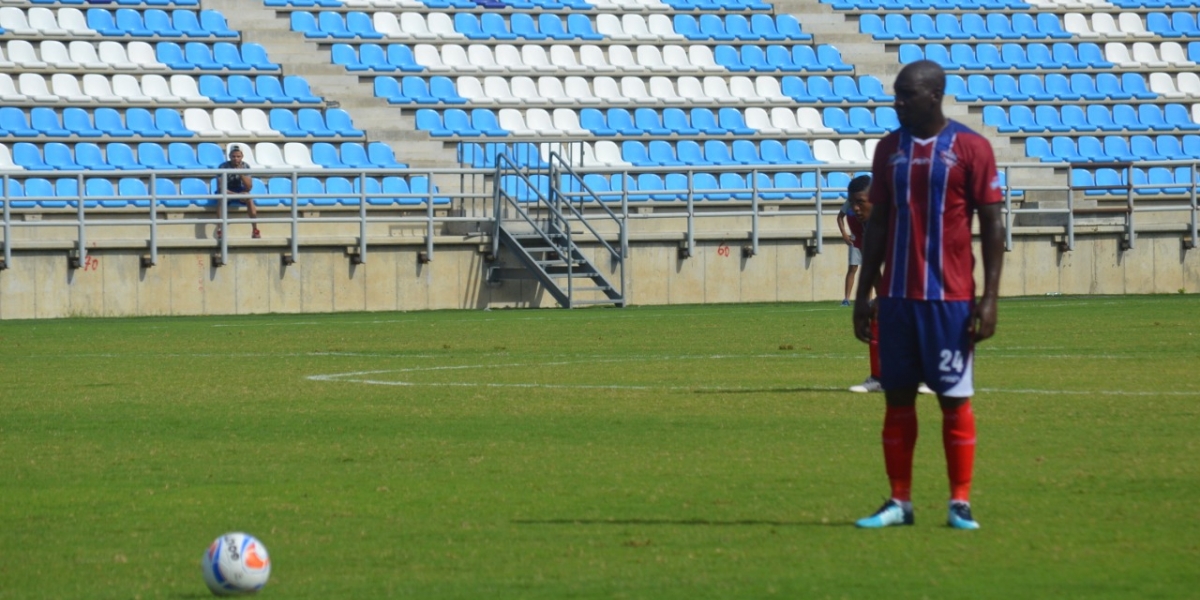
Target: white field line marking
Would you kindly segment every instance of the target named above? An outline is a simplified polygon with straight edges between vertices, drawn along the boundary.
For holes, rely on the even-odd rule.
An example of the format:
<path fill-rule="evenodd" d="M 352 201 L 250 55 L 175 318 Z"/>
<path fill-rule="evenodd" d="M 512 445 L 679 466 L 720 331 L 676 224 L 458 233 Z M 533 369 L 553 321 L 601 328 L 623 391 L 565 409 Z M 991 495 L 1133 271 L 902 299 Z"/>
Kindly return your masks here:
<path fill-rule="evenodd" d="M 412 373 L 432 371 L 559 366 L 577 364 L 613 363 L 641 360 L 645 357 L 560 361 L 531 364 L 527 363 L 486 364 L 426 367 L 348 372 L 344 373 L 310 375 L 306 379 L 313 381 L 340 382 L 390 386 L 518 388 L 559 389 L 578 389 L 691 391 L 738 392 L 752 390 L 764 390 L 764 386 L 703 386 L 599 384 L 560 384 L 529 382 L 507 383 L 459 381 L 453 382 L 419 382 L 365 378 L 369 376 L 393 373 Z M 1045 395 L 1140 396 L 1181 396 L 1200 397 L 1200 391 L 1165 391 L 1161 392 L 1116 390 L 1059 390 L 980 388 L 979 392 L 999 394 Z M 777 358 L 777 355 L 746 356 L 726 355 L 653 357 L 668 360 L 744 358 Z M 846 386 L 822 386 L 804 385 L 804 391 L 844 391 Z"/>

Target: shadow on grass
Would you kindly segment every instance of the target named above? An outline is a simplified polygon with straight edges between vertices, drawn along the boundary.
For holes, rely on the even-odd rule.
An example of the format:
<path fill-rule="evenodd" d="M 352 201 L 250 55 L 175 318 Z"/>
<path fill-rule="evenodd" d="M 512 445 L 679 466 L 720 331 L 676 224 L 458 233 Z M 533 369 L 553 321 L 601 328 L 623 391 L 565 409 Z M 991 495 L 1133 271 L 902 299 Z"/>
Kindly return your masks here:
<path fill-rule="evenodd" d="M 854 524 L 849 522 L 809 521 L 783 521 L 750 519 L 734 520 L 686 519 L 547 519 L 543 520 L 525 519 L 517 519 L 510 522 L 519 525 L 642 525 L 667 526 L 764 526 L 787 527 L 848 527 Z"/>

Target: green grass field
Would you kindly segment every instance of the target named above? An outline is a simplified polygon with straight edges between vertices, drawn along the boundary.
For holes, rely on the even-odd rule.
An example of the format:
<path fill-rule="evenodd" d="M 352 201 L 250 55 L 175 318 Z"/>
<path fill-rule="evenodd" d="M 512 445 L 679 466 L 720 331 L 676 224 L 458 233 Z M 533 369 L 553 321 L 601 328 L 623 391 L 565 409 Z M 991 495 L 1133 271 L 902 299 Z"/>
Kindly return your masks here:
<path fill-rule="evenodd" d="M 982 530 L 964 533 L 944 527 L 946 488 L 937 402 L 923 398 L 914 488 L 917 526 L 880 531 L 854 530 L 852 521 L 874 510 L 888 493 L 879 442 L 883 398 L 840 391 L 866 376 L 866 347 L 850 337 L 850 311 L 830 303 L 640 308 L 0 322 L 0 598 L 206 598 L 197 562 L 210 541 L 225 531 L 245 530 L 265 541 L 274 570 L 262 597 L 291 598 L 1180 598 L 1200 593 L 1200 297 L 1011 298 L 1001 302 L 1000 331 L 977 354 L 979 444 L 973 502 Z"/>

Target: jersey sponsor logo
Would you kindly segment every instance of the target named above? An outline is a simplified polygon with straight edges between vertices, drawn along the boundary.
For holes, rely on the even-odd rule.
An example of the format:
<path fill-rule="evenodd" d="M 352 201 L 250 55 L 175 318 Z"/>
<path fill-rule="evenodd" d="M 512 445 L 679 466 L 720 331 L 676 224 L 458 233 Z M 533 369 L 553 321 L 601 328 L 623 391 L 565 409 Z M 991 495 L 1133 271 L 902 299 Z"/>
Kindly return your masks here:
<path fill-rule="evenodd" d="M 958 158 L 956 154 L 951 150 L 947 149 L 941 153 L 941 158 L 944 164 L 949 168 L 953 168 L 958 162 Z"/>
<path fill-rule="evenodd" d="M 906 164 L 908 161 L 908 156 L 902 151 L 899 150 L 890 157 L 888 162 L 889 166 L 894 166 L 902 164 Z"/>

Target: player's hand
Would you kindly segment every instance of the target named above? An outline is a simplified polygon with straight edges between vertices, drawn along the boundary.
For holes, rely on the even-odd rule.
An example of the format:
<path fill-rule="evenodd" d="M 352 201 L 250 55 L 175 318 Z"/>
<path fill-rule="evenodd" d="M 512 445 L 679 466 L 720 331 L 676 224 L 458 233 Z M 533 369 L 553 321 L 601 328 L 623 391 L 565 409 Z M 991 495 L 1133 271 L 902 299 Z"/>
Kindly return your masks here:
<path fill-rule="evenodd" d="M 848 245 L 853 245 L 853 236 L 847 233 L 843 233 L 842 235 L 844 242 Z"/>
<path fill-rule="evenodd" d="M 972 338 L 975 343 L 980 342 L 994 336 L 997 320 L 997 308 L 996 299 L 991 297 L 984 297 L 977 302 L 975 306 L 971 321 Z"/>
<path fill-rule="evenodd" d="M 856 338 L 865 343 L 869 343 L 872 340 L 870 323 L 874 313 L 874 308 L 869 301 L 856 300 L 853 309 L 853 327 Z"/>

